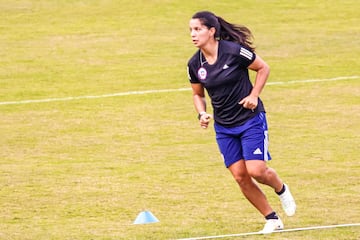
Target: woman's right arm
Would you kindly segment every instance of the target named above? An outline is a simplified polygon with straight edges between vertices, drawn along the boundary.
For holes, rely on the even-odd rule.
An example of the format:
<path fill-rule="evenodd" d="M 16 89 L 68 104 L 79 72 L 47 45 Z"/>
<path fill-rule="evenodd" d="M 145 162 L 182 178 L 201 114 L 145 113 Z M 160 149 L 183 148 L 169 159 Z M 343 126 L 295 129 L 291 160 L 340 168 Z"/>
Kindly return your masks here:
<path fill-rule="evenodd" d="M 206 103 L 205 92 L 204 88 L 201 84 L 197 83 L 192 83 L 191 85 L 193 92 L 193 100 L 196 111 L 199 113 L 199 118 L 200 124 L 202 128 L 207 128 L 210 121 L 211 115 L 206 113 Z"/>
<path fill-rule="evenodd" d="M 195 108 L 198 113 L 206 112 L 206 104 L 204 87 L 201 84 L 197 83 L 192 83 L 191 85 L 193 93 L 193 100 Z"/>

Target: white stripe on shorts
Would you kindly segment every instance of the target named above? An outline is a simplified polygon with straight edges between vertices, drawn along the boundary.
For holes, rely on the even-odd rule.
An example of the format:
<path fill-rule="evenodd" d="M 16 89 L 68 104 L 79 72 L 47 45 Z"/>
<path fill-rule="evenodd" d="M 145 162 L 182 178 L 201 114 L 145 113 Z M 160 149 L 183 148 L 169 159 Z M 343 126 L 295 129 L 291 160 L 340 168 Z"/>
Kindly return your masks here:
<path fill-rule="evenodd" d="M 269 142 L 268 137 L 268 131 L 266 131 L 268 130 L 264 131 L 264 137 L 265 135 L 264 142 L 264 154 L 263 152 L 264 156 L 264 160 L 266 161 L 269 161 L 268 156 L 268 146 Z"/>

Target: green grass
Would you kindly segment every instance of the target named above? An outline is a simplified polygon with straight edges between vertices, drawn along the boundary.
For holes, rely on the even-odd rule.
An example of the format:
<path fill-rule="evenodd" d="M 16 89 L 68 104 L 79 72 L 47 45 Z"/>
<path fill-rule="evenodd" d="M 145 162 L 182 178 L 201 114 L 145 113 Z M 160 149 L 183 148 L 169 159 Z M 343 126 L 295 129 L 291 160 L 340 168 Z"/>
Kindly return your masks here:
<path fill-rule="evenodd" d="M 0 104 L 0 239 L 172 239 L 259 231 L 263 225 L 263 218 L 244 198 L 222 162 L 215 143 L 213 129 L 203 130 L 198 126 L 190 91 L 169 92 L 90 99 L 23 104 Z M 253 31 L 258 53 L 270 64 L 272 71 L 269 82 L 315 79 L 326 79 L 344 76 L 360 76 L 360 31 L 357 1 L 165 1 L 18 1 L 0 0 L 0 102 L 95 95 L 142 90 L 187 88 L 186 63 L 195 50 L 189 38 L 188 20 L 196 10 L 209 9 L 232 22 L 247 24 Z M 276 197 L 269 188 L 262 187 L 272 205 L 279 212 L 287 228 L 328 225 L 360 222 L 360 165 L 358 161 L 360 137 L 360 79 L 354 78 L 340 81 L 268 85 L 262 94 L 267 112 L 270 130 L 270 149 L 273 159 L 270 164 L 291 187 L 299 205 L 297 214 L 290 218 L 285 216 Z M 360 239 L 360 227 L 330 229 L 245 237 L 239 239 Z M 161 221 L 155 224 L 133 225 L 137 213 L 148 209 Z"/>

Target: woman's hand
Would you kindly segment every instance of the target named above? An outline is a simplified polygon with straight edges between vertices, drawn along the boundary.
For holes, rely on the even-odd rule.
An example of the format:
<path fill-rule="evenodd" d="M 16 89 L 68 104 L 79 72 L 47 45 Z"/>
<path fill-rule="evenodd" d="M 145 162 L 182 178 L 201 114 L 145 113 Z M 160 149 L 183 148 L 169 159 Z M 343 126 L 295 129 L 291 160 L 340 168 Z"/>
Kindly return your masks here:
<path fill-rule="evenodd" d="M 251 109 L 253 111 L 255 110 L 258 104 L 258 97 L 250 95 L 242 99 L 239 103 L 241 106 L 242 104 L 244 108 Z"/>
<path fill-rule="evenodd" d="M 209 124 L 212 117 L 212 115 L 207 113 L 202 113 L 204 114 L 201 114 L 199 118 L 200 126 L 205 129 L 207 128 Z"/>

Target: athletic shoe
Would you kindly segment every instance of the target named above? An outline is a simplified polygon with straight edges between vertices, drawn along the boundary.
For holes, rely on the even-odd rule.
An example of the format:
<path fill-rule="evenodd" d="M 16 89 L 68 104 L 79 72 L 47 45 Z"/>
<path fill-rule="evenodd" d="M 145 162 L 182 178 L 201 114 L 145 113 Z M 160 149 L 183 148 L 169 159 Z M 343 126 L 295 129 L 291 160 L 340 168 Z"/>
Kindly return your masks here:
<path fill-rule="evenodd" d="M 271 233 L 278 230 L 282 230 L 284 227 L 283 223 L 280 218 L 278 219 L 272 219 L 266 220 L 266 222 L 264 226 L 263 230 L 260 231 L 260 233 L 267 234 Z"/>
<path fill-rule="evenodd" d="M 279 197 L 283 208 L 287 216 L 292 216 L 295 214 L 296 208 L 296 204 L 294 199 L 290 191 L 289 187 L 285 184 L 284 183 L 285 187 L 285 192 L 280 195 Z"/>

